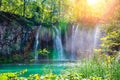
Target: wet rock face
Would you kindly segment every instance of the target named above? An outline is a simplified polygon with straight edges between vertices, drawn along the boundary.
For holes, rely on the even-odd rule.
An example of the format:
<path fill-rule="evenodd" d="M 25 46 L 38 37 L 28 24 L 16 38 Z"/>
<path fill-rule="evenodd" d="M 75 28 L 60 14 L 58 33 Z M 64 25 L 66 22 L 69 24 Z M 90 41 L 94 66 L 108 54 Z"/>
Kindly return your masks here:
<path fill-rule="evenodd" d="M 22 52 L 23 48 L 27 45 L 27 41 L 28 43 L 31 37 L 30 36 L 31 33 L 32 35 L 32 29 L 21 26 L 18 22 L 14 20 L 10 22 L 9 22 L 5 20 L 3 20 L 0 24 L 0 53 L 5 54 L 9 54 L 15 51 Z"/>
<path fill-rule="evenodd" d="M 12 22 L 8 24 L 8 23 L 4 21 L 3 24 L 0 24 L 0 51 L 3 53 L 8 53 L 8 55 L 11 50 L 12 52 L 12 48 L 15 48 L 15 50 L 18 50 L 19 48 L 18 44 L 19 46 L 20 43 L 20 39 L 21 41 L 19 33 L 20 35 L 21 33 L 21 28 L 19 26 L 17 27 L 14 26 L 13 28 L 12 23 L 14 22 Z"/>
<path fill-rule="evenodd" d="M 22 22 L 22 18 L 24 20 L 21 16 L 21 19 L 20 16 L 15 15 L 10 13 L 0 12 L 0 54 L 13 54 L 17 53 L 17 54 L 21 53 L 24 54 L 26 50 L 28 53 L 28 48 L 30 52 L 31 48 L 33 47 L 29 48 L 31 47 L 28 47 L 28 43 L 30 43 L 29 46 L 31 46 L 33 41 L 30 40 L 33 40 L 34 36 L 33 38 L 34 34 L 34 30 L 30 27 L 26 26 L 27 22 L 25 25 L 21 23 L 24 23 L 25 23 L 24 21 Z M 20 19 L 21 21 L 19 21 Z"/>

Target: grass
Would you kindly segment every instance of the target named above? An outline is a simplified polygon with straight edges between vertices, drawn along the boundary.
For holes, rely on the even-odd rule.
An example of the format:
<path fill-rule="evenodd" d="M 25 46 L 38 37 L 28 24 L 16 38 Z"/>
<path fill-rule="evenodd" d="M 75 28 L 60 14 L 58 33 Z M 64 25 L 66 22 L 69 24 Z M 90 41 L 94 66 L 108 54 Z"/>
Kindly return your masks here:
<path fill-rule="evenodd" d="M 73 73 L 71 72 L 81 73 L 83 78 L 87 78 L 87 79 L 91 77 L 99 77 L 103 80 L 120 80 L 120 63 L 117 61 L 116 61 L 115 57 L 110 56 L 106 55 L 100 55 L 102 56 L 97 57 L 99 56 L 95 56 L 94 58 L 90 59 L 86 59 L 82 61 L 75 63 L 77 64 L 79 64 L 75 66 L 70 68 L 69 70 L 68 68 L 68 72 L 69 72 Z M 66 70 L 65 72 L 67 73 Z"/>

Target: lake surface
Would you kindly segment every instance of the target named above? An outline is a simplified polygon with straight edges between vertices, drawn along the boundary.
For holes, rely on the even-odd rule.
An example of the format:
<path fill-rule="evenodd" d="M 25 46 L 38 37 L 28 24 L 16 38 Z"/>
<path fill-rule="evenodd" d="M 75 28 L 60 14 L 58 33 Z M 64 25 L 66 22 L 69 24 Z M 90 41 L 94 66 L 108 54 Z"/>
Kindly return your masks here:
<path fill-rule="evenodd" d="M 42 64 L 4 64 L 0 65 L 0 73 L 7 72 L 17 72 L 27 69 L 27 72 L 23 75 L 21 76 L 29 76 L 31 74 L 40 74 L 41 75 L 46 74 L 50 72 L 54 73 L 55 74 L 60 74 L 60 72 L 68 68 L 71 64 L 69 63 L 44 63 Z"/>

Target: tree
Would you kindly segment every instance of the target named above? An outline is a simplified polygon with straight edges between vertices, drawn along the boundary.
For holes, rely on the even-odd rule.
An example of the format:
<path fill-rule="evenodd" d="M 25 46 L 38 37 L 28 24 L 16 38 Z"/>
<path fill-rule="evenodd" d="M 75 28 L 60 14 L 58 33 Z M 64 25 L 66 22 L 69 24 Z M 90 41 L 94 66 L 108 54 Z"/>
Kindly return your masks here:
<path fill-rule="evenodd" d="M 120 48 L 120 14 L 119 16 L 120 10 L 120 6 L 119 4 L 116 8 L 115 12 L 114 13 L 114 14 L 110 20 L 109 24 L 104 24 L 105 29 L 104 29 L 106 34 L 102 39 L 101 37 L 102 42 L 101 46 L 102 50 L 104 53 L 113 54 L 117 54 L 119 52 Z M 117 3 L 120 4 L 120 1 Z"/>

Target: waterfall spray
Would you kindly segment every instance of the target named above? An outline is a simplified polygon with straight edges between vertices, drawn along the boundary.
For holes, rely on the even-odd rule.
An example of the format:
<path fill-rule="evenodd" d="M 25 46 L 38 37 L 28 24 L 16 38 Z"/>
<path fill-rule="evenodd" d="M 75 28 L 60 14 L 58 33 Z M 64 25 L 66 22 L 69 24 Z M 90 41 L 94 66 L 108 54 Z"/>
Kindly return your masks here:
<path fill-rule="evenodd" d="M 94 27 L 82 26 L 79 24 L 74 24 L 71 29 L 71 31 L 68 31 L 69 36 L 67 37 L 70 37 L 65 40 L 67 40 L 66 43 L 66 49 L 69 55 L 70 55 L 69 58 L 69 59 L 73 61 L 73 60 L 82 59 L 85 57 L 85 58 L 89 57 L 93 55 L 94 48 L 97 48 L 99 46 L 100 42 L 100 35 L 101 35 L 99 26 Z"/>
<path fill-rule="evenodd" d="M 55 54 L 57 54 L 56 60 L 57 58 L 57 60 L 61 60 L 65 59 L 63 48 L 61 34 L 61 29 L 59 29 L 55 27 L 54 28 L 56 32 L 56 37 L 54 41 L 54 48 Z"/>
<path fill-rule="evenodd" d="M 71 49 L 71 60 L 74 60 L 75 58 L 75 43 L 77 40 L 78 28 L 78 24 L 77 26 L 73 25 L 72 30 L 72 40 L 71 44 L 72 42 Z"/>
<path fill-rule="evenodd" d="M 39 33 L 41 26 L 38 26 L 38 28 L 36 32 L 35 41 L 35 45 L 34 49 L 35 53 L 35 62 L 39 61 L 38 60 L 38 54 L 37 50 L 38 50 L 39 38 Z"/>
<path fill-rule="evenodd" d="M 98 45 L 100 42 L 100 35 L 101 35 L 100 31 L 100 27 L 97 25 L 95 29 L 94 40 L 94 48 L 99 48 L 99 45 Z"/>

